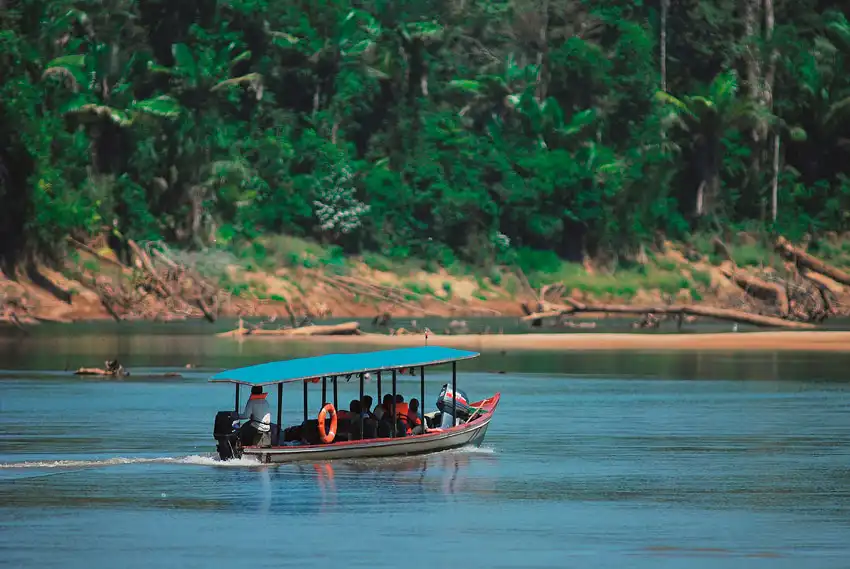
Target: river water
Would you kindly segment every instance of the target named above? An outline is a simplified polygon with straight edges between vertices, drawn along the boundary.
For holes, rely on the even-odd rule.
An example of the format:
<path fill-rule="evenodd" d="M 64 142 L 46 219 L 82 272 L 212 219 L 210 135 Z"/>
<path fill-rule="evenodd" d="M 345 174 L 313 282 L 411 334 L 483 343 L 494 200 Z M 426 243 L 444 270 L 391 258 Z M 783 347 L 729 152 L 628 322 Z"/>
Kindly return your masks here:
<path fill-rule="evenodd" d="M 239 567 L 432 567 L 436 566 L 645 568 L 689 567 L 847 568 L 850 560 L 850 353 L 490 353 L 459 365 L 459 384 L 474 398 L 502 392 L 502 400 L 482 448 L 414 458 L 261 466 L 246 460 L 224 465 L 213 459 L 212 422 L 216 410 L 232 408 L 233 387 L 205 382 L 218 369 L 354 347 L 217 339 L 201 327 L 104 329 L 67 326 L 21 338 L 0 339 L 0 567 L 108 568 L 193 567 L 208 569 Z M 96 366 L 117 354 L 134 375 L 121 381 L 79 378 L 66 371 L 81 365 Z M 301 393 L 297 388 L 284 392 L 284 423 L 301 421 Z M 430 374 L 428 401 L 450 376 L 439 368 Z M 419 397 L 416 378 L 402 377 L 399 391 Z M 357 384 L 340 384 L 340 401 L 356 396 Z M 319 406 L 320 393 L 315 385 L 310 407 Z M 179 372 L 180 378 L 152 377 L 163 372 Z"/>

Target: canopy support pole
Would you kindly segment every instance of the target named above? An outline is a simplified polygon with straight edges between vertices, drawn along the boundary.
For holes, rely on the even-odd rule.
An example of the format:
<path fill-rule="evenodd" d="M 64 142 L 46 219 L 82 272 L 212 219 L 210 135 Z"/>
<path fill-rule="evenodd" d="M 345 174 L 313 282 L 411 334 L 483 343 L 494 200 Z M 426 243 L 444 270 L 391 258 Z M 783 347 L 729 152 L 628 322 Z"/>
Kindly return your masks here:
<path fill-rule="evenodd" d="M 381 382 L 382 376 L 380 371 L 378 371 L 377 374 L 377 397 L 376 404 L 381 404 L 382 402 L 382 389 Z"/>
<path fill-rule="evenodd" d="M 277 440 L 276 444 L 279 446 L 281 441 L 280 440 L 281 434 L 283 430 L 282 427 L 282 407 L 283 387 L 283 383 L 278 383 L 278 392 L 277 421 L 278 429 Z"/>
<path fill-rule="evenodd" d="M 425 406 L 425 368 L 423 365 L 420 369 L 420 410 L 419 412 L 422 428 L 423 435 L 426 431 Z"/>
<path fill-rule="evenodd" d="M 338 397 L 337 380 L 337 376 L 333 376 L 333 404 L 335 409 L 337 410 L 339 409 L 338 404 Z"/>
<path fill-rule="evenodd" d="M 361 410 L 358 417 L 360 430 L 360 439 L 363 439 L 363 429 L 364 425 L 363 412 L 362 406 L 364 397 L 364 375 L 362 372 L 359 376 L 359 399 Z"/>
<path fill-rule="evenodd" d="M 453 395 L 452 404 L 453 426 L 457 425 L 457 412 L 456 414 L 457 404 L 456 400 L 457 396 L 456 384 L 457 374 L 456 372 L 457 368 L 457 363 L 452 361 L 452 391 Z"/>
<path fill-rule="evenodd" d="M 304 405 L 303 414 L 305 423 L 308 419 L 308 387 L 307 382 L 305 379 L 303 382 L 303 407 Z"/>
<path fill-rule="evenodd" d="M 235 383 L 235 410 L 237 414 L 239 413 L 240 403 L 240 385 L 239 383 Z"/>
<path fill-rule="evenodd" d="M 322 379 L 322 405 L 323 405 L 328 402 L 327 399 L 327 378 L 323 376 Z"/>
<path fill-rule="evenodd" d="M 396 436 L 397 425 L 396 416 L 396 402 L 397 380 L 397 370 L 394 369 L 392 372 L 392 393 L 393 397 L 391 405 L 391 429 L 392 437 L 395 438 Z"/>

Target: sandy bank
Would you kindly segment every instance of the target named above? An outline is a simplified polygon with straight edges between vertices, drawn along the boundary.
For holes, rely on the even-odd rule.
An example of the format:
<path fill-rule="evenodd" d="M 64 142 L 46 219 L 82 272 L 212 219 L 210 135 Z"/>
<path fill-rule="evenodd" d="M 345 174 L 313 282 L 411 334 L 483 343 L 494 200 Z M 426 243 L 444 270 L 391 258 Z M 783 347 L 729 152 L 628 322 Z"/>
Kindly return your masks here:
<path fill-rule="evenodd" d="M 590 350 L 699 351 L 843 351 L 850 353 L 850 332 L 786 331 L 771 332 L 691 334 L 632 334 L 602 333 L 479 335 L 431 336 L 428 344 L 482 351 L 525 350 L 565 351 L 570 350 L 586 351 Z M 424 345 L 424 337 L 420 335 L 390 336 L 368 334 L 359 336 L 313 337 L 306 338 L 274 337 L 248 337 L 252 341 L 270 341 L 336 343 L 393 348 Z"/>

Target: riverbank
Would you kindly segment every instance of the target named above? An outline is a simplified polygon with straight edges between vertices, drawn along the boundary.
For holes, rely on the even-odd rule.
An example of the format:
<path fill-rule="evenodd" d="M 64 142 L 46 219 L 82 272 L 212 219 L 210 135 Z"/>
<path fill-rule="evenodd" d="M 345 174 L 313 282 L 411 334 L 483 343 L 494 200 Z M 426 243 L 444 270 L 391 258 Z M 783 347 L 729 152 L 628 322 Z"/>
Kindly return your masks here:
<path fill-rule="evenodd" d="M 430 336 L 426 344 L 485 352 L 492 351 L 621 351 L 625 350 L 646 351 L 807 351 L 850 352 L 850 332 L 818 331 L 777 331 L 771 332 L 680 334 L 628 333 L 593 333 L 473 335 Z M 386 349 L 426 345 L 425 335 L 390 336 L 377 334 L 364 334 L 355 336 L 317 337 L 291 337 L 247 336 L 252 341 L 333 343 L 381 347 Z M 236 340 L 243 341 L 244 336 Z"/>
<path fill-rule="evenodd" d="M 21 327 L 41 321 L 78 322 L 102 320 L 171 322 L 180 320 L 229 318 L 264 319 L 268 330 L 334 318 L 392 319 L 437 317 L 454 319 L 535 314 L 525 319 L 525 326 L 559 329 L 594 326 L 571 321 L 603 318 L 606 313 L 629 314 L 638 328 L 657 328 L 662 320 L 678 319 L 687 326 L 714 318 L 753 323 L 748 315 L 773 317 L 771 321 L 755 324 L 785 327 L 811 327 L 829 317 L 847 315 L 850 302 L 850 245 L 850 239 L 837 238 L 819 245 L 819 259 L 807 259 L 800 248 L 777 252 L 754 236 L 740 235 L 723 244 L 716 239 L 695 239 L 689 243 L 666 242 L 653 250 L 647 249 L 628 267 L 611 268 L 587 259 L 584 264 L 569 263 L 536 251 L 514 265 L 477 268 L 456 263 L 446 266 L 413 260 L 394 261 L 376 254 L 345 256 L 336 249 L 285 236 L 262 237 L 241 249 L 209 249 L 193 252 L 171 249 L 162 243 L 128 243 L 129 255 L 117 255 L 102 237 L 83 244 L 70 238 L 67 256 L 48 266 L 34 264 L 7 275 L 0 272 L 0 321 Z"/>

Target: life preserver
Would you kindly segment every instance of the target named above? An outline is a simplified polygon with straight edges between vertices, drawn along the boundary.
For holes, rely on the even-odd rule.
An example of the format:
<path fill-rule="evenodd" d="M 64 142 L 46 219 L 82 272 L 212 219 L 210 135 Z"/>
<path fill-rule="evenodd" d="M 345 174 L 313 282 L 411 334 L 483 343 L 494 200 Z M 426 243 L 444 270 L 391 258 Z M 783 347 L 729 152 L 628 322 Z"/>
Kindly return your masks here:
<path fill-rule="evenodd" d="M 319 439 L 325 444 L 333 442 L 337 428 L 337 413 L 333 404 L 328 403 L 322 408 L 317 417 L 318 423 Z M 331 416 L 331 422 L 330 429 L 326 434 L 325 427 L 325 421 L 329 412 Z"/>

